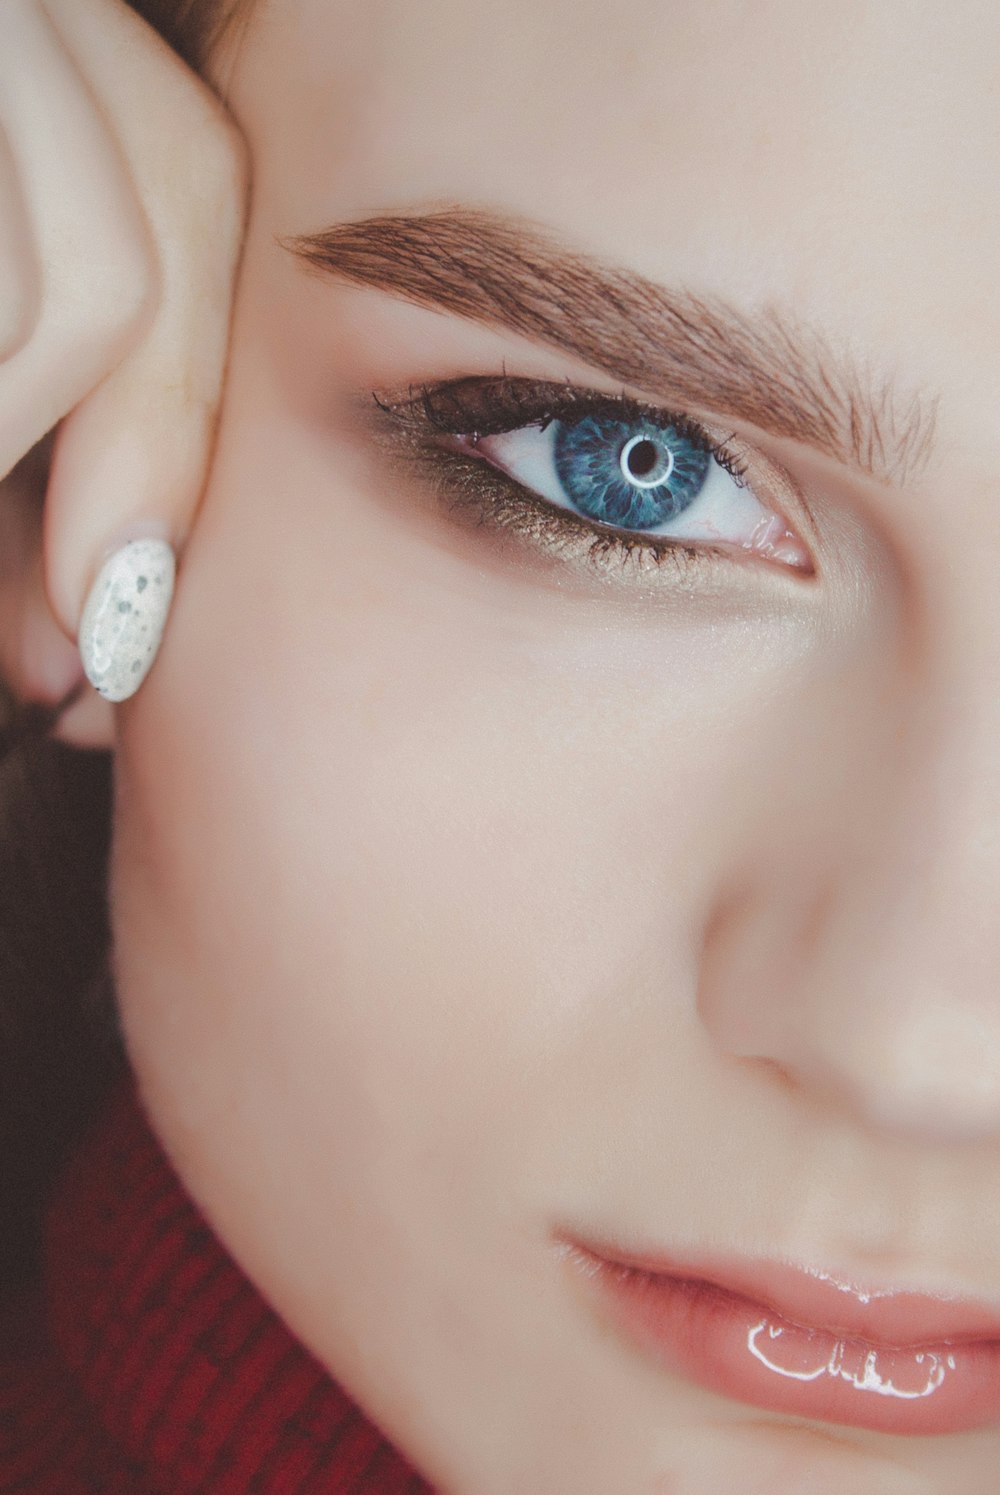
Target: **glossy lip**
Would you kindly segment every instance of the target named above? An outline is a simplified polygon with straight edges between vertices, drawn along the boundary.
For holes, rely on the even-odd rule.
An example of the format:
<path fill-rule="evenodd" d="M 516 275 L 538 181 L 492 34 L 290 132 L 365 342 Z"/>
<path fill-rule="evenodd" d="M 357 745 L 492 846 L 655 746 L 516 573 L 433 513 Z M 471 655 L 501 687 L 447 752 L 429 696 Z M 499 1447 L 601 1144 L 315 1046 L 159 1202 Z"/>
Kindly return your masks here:
<path fill-rule="evenodd" d="M 1000 1339 L 1000 1310 L 982 1302 L 941 1294 L 918 1293 L 851 1281 L 851 1275 L 764 1259 L 692 1260 L 650 1252 L 636 1252 L 577 1242 L 577 1248 L 595 1260 L 671 1278 L 704 1282 L 747 1299 L 805 1327 L 836 1332 L 884 1345 L 915 1346 L 945 1339 L 950 1342 Z"/>
<path fill-rule="evenodd" d="M 692 1259 L 562 1238 L 559 1242 L 568 1263 L 592 1288 L 598 1309 L 663 1368 L 739 1401 L 786 1414 L 898 1434 L 930 1434 L 963 1431 L 1000 1421 L 1000 1311 L 983 1302 L 951 1295 L 904 1291 L 851 1280 L 851 1275 L 765 1259 Z"/>

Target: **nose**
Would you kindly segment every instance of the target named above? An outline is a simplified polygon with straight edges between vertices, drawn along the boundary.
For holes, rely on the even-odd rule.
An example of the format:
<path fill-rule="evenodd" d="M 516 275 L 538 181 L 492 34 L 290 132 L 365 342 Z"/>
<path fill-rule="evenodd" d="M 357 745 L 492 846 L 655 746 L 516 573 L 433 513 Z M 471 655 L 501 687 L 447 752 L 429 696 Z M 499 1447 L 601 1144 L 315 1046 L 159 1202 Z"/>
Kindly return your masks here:
<path fill-rule="evenodd" d="M 759 1065 L 817 1103 L 846 1112 L 869 1128 L 925 1142 L 958 1143 L 1000 1135 L 1000 756 L 995 751 L 996 732 L 984 731 L 955 733 L 949 747 L 927 745 L 922 769 L 912 762 L 894 786 L 855 800 L 852 834 L 842 835 L 847 806 L 831 805 L 832 822 L 796 853 L 764 856 L 715 910 L 704 944 L 700 1012 L 715 1044 L 726 1056 Z"/>

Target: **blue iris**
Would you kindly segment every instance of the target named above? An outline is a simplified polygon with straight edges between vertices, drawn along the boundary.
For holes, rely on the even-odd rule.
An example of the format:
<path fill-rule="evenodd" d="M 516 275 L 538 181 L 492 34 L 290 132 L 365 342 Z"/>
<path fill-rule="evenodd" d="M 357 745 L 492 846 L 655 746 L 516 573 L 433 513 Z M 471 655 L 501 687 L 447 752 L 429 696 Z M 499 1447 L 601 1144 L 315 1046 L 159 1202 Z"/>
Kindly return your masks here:
<path fill-rule="evenodd" d="M 624 420 L 602 415 L 589 415 L 571 424 L 554 421 L 554 461 L 556 473 L 569 499 L 585 517 L 613 526 L 650 530 L 676 517 L 695 500 L 706 482 L 712 455 L 671 425 Z"/>

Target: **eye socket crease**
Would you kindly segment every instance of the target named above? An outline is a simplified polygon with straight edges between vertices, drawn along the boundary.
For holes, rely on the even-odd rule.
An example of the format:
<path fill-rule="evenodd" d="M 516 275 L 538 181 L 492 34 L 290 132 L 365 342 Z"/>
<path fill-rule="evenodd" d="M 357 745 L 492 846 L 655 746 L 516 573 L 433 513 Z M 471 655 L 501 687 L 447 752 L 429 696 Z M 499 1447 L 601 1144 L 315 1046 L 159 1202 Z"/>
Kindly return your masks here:
<path fill-rule="evenodd" d="M 504 328 L 568 353 L 630 385 L 652 392 L 662 386 L 664 400 L 676 403 L 680 393 L 689 404 L 742 420 L 777 437 L 799 441 L 878 482 L 904 488 L 932 456 L 938 400 L 918 391 L 901 394 L 888 378 L 875 380 L 843 355 L 836 355 L 821 332 L 774 305 L 750 313 L 728 302 L 662 286 L 634 272 L 563 246 L 543 225 L 488 209 L 458 205 L 421 212 L 381 214 L 277 240 L 312 272 L 336 280 L 382 290 L 414 304 Z"/>

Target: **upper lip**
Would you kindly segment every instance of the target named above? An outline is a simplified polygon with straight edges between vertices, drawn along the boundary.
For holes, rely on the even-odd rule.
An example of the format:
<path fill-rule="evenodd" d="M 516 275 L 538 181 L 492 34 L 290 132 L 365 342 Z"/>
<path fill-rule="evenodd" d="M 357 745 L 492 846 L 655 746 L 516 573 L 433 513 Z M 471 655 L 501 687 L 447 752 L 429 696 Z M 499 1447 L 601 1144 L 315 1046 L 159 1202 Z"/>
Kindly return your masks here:
<path fill-rule="evenodd" d="M 822 1269 L 784 1260 L 757 1258 L 682 1257 L 657 1250 L 632 1250 L 613 1245 L 589 1243 L 574 1239 L 572 1248 L 603 1263 L 685 1281 L 708 1283 L 802 1327 L 881 1345 L 901 1348 L 946 1343 L 1000 1340 L 1000 1309 L 981 1300 L 956 1295 L 895 1289 L 860 1279 L 851 1272 Z"/>

